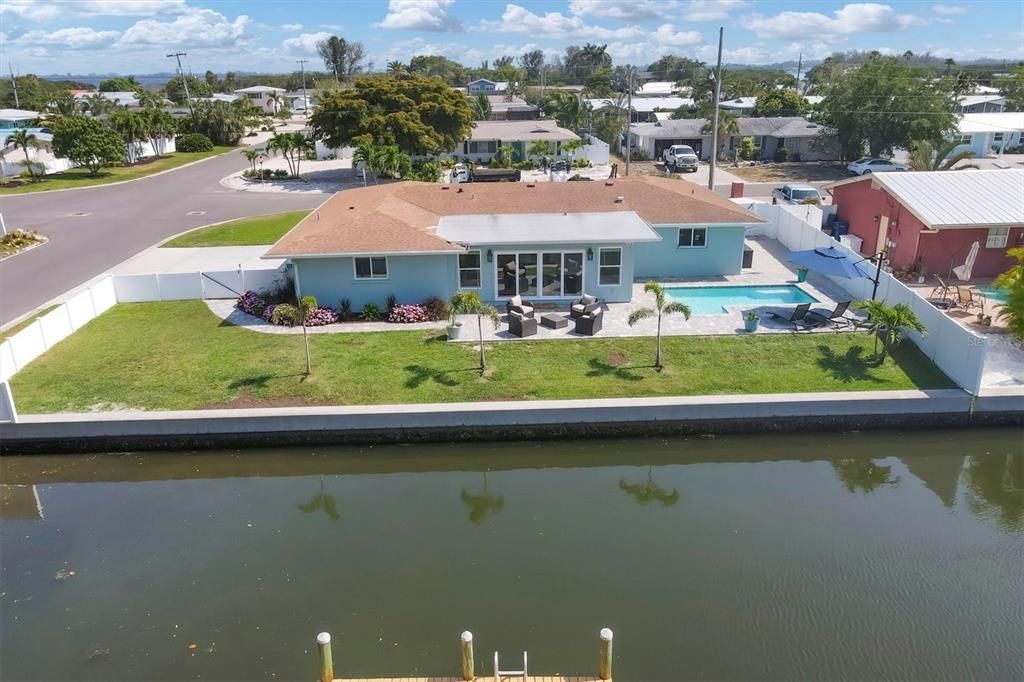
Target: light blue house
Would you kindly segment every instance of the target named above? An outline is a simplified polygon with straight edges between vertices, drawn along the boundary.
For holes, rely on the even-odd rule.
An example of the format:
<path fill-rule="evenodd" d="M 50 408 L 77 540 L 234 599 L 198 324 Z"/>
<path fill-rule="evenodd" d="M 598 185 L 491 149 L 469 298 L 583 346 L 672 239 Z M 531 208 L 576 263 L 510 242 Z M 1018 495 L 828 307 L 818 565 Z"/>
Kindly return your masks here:
<path fill-rule="evenodd" d="M 973 156 L 983 158 L 991 154 L 999 154 L 1018 149 L 1022 143 L 1022 133 L 1024 133 L 1024 112 L 963 113 L 958 123 L 958 133 L 950 138 L 961 143 L 950 152 L 951 157 L 965 151 L 971 152 Z"/>
<path fill-rule="evenodd" d="M 419 183 L 395 183 L 339 192 L 308 216 L 268 251 L 266 258 L 289 258 L 300 294 L 315 296 L 320 304 L 334 306 L 346 298 L 356 310 L 370 302 L 382 307 L 390 294 L 401 303 L 418 303 L 435 296 L 446 299 L 459 290 L 476 290 L 484 300 L 500 304 L 512 296 L 562 305 L 587 293 L 609 302 L 630 301 L 635 281 L 735 274 L 741 271 L 745 228 L 764 220 L 724 198 L 686 181 L 640 176 L 605 182 L 473 184 L 454 186 Z"/>

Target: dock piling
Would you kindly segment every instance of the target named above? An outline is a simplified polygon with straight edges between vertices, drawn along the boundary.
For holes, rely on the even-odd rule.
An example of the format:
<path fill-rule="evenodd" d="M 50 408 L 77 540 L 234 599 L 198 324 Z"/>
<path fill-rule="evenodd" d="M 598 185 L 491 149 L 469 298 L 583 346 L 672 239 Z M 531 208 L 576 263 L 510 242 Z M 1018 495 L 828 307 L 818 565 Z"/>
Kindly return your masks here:
<path fill-rule="evenodd" d="M 599 657 L 599 678 L 602 680 L 612 680 L 613 631 L 608 628 L 603 628 L 600 632 Z"/>
<path fill-rule="evenodd" d="M 472 681 L 475 677 L 475 667 L 473 645 L 473 634 L 468 630 L 461 633 L 461 651 L 462 673 L 462 680 L 467 681 Z"/>
<path fill-rule="evenodd" d="M 331 635 L 326 632 L 322 632 L 317 635 L 317 640 L 319 652 L 320 674 L 319 678 L 321 682 L 333 682 L 334 678 L 333 660 L 331 646 Z"/>

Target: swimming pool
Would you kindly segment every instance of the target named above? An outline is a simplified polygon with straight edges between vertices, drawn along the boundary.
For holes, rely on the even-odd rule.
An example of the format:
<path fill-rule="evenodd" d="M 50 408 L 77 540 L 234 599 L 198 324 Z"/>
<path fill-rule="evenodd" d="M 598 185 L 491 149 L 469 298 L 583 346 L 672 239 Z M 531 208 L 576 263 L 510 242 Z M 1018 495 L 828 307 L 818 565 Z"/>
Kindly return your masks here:
<path fill-rule="evenodd" d="M 1007 292 L 1001 289 L 997 289 L 991 286 L 981 286 L 977 288 L 984 294 L 987 301 L 993 302 L 999 304 L 1005 304 L 1007 301 Z"/>
<path fill-rule="evenodd" d="M 686 303 L 691 309 L 692 315 L 710 315 L 727 313 L 725 306 L 741 306 L 752 307 L 770 305 L 791 305 L 818 302 L 815 298 L 794 285 L 764 286 L 681 286 L 665 287 L 671 298 Z"/>

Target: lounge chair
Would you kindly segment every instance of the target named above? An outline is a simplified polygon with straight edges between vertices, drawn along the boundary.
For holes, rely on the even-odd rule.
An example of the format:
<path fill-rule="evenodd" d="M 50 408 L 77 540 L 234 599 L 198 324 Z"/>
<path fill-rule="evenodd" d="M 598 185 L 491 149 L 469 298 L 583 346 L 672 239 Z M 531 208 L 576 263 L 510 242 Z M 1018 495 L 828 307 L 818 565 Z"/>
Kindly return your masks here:
<path fill-rule="evenodd" d="M 935 278 L 938 283 L 933 289 L 927 298 L 932 299 L 938 298 L 941 301 L 946 301 L 948 297 L 955 293 L 954 287 L 952 287 L 940 277 L 936 274 Z"/>
<path fill-rule="evenodd" d="M 523 300 L 519 294 L 510 298 L 506 304 L 506 311 L 509 315 L 513 312 L 518 312 L 524 316 L 530 318 L 534 317 L 534 307 L 531 302 Z"/>
<path fill-rule="evenodd" d="M 855 318 L 846 317 L 845 314 L 852 302 L 850 301 L 845 301 L 836 304 L 835 308 L 831 311 L 823 310 L 811 310 L 805 315 L 813 322 L 821 321 L 823 325 L 830 324 L 834 327 L 838 328 L 842 326 L 846 326 L 856 322 Z"/>
<path fill-rule="evenodd" d="M 970 288 L 959 286 L 955 287 L 957 298 L 957 304 L 962 308 L 966 310 L 973 308 L 977 308 L 983 311 L 985 306 L 985 298 L 983 294 Z"/>
<path fill-rule="evenodd" d="M 769 318 L 794 324 L 803 322 L 807 314 L 810 311 L 811 303 L 804 303 L 798 305 L 788 312 L 772 311 L 768 311 Z"/>
<path fill-rule="evenodd" d="M 537 320 L 532 316 L 527 316 L 517 311 L 513 310 L 508 314 L 509 326 L 509 332 L 514 335 L 521 338 L 537 334 Z"/>
<path fill-rule="evenodd" d="M 575 318 L 575 333 L 589 336 L 593 336 L 602 329 L 603 317 L 603 311 L 599 308 L 592 312 L 583 314 Z"/>
<path fill-rule="evenodd" d="M 570 317 L 574 319 L 586 314 L 592 313 L 600 309 L 600 301 L 595 297 L 587 294 L 583 294 L 580 299 L 573 302 L 570 307 Z"/>

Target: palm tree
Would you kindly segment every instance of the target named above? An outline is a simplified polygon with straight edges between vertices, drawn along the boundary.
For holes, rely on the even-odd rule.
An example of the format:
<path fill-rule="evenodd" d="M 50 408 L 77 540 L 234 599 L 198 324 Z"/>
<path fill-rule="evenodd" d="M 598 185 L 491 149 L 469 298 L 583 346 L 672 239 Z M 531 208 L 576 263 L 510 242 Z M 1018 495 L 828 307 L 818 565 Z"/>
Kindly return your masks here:
<path fill-rule="evenodd" d="M 147 117 L 140 113 L 123 110 L 117 110 L 110 115 L 110 126 L 120 134 L 125 144 L 125 158 L 128 165 L 133 165 L 139 158 L 141 151 L 141 146 L 150 138 L 150 134 Z"/>
<path fill-rule="evenodd" d="M 140 89 L 135 94 L 139 102 L 139 105 L 147 109 L 152 109 L 161 107 L 163 104 L 163 98 L 158 94 L 150 90 Z"/>
<path fill-rule="evenodd" d="M 953 58 L 947 58 L 944 60 L 945 68 L 945 74 L 947 75 L 951 72 L 952 68 L 956 63 Z"/>
<path fill-rule="evenodd" d="M 546 112 L 555 118 L 558 125 L 576 131 L 585 125 L 590 115 L 591 109 L 590 105 L 584 102 L 573 93 L 562 91 L 556 91 L 547 98 L 543 107 Z"/>
<path fill-rule="evenodd" d="M 479 494 L 473 494 L 463 487 L 460 497 L 461 501 L 469 510 L 469 520 L 474 523 L 480 523 L 492 512 L 501 510 L 504 505 L 504 497 L 500 495 L 490 494 L 488 488 L 487 472 L 483 471 L 483 492 Z"/>
<path fill-rule="evenodd" d="M 319 493 L 315 494 L 308 503 L 301 504 L 297 505 L 297 509 L 306 514 L 310 514 L 322 508 L 324 512 L 331 521 L 337 521 L 340 517 L 334 497 L 325 491 L 324 480 L 323 475 L 320 478 L 320 489 Z"/>
<path fill-rule="evenodd" d="M 145 110 L 142 114 L 146 119 L 149 133 L 154 146 L 154 150 L 160 155 L 164 155 L 166 140 L 174 136 L 177 131 L 177 122 L 170 113 L 161 109 L 153 108 Z"/>
<path fill-rule="evenodd" d="M 275 133 L 267 143 L 266 149 L 273 154 L 280 153 L 285 159 L 289 169 L 289 174 L 293 177 L 298 177 L 302 159 L 306 157 L 308 153 L 315 151 L 315 143 L 312 139 L 308 138 L 300 131 L 288 133 Z"/>
<path fill-rule="evenodd" d="M 448 305 L 448 315 L 453 318 L 458 315 L 476 315 L 478 324 L 480 373 L 484 373 L 486 369 L 485 351 L 482 330 L 482 317 L 489 317 L 496 329 L 500 320 L 499 314 L 494 307 L 484 303 L 477 292 L 465 291 L 459 291 L 452 296 Z"/>
<path fill-rule="evenodd" d="M 993 285 L 998 289 L 1006 292 L 1006 303 L 998 306 L 999 310 L 998 317 L 1006 320 L 1009 331 L 1019 340 L 1024 341 L 1024 247 L 1014 247 L 1007 250 L 1007 254 L 1018 262 L 996 278 Z"/>
<path fill-rule="evenodd" d="M 273 92 L 267 96 L 267 100 L 273 104 L 273 110 L 275 114 L 284 109 L 284 104 L 285 104 L 283 95 Z"/>
<path fill-rule="evenodd" d="M 46 107 L 46 111 L 51 114 L 61 117 L 68 117 L 77 115 L 82 112 L 83 108 L 85 107 L 85 103 L 75 99 L 70 93 L 64 93 L 51 101 Z"/>
<path fill-rule="evenodd" d="M 688 320 L 691 315 L 691 310 L 685 303 L 674 301 L 669 302 L 664 288 L 655 281 L 648 281 L 644 287 L 644 291 L 653 295 L 655 300 L 655 307 L 638 309 L 631 312 L 628 318 L 629 327 L 635 326 L 640 320 L 657 317 L 657 333 L 655 367 L 659 372 L 663 368 L 662 359 L 661 334 L 663 316 L 672 314 L 680 313 Z"/>
<path fill-rule="evenodd" d="M 386 70 L 389 75 L 394 78 L 403 78 L 409 74 L 408 66 L 400 61 L 396 60 L 387 63 Z"/>
<path fill-rule="evenodd" d="M 907 331 L 916 331 L 924 336 L 926 329 L 911 308 L 902 302 L 889 307 L 884 301 L 874 300 L 865 300 L 854 304 L 858 309 L 862 310 L 868 314 L 867 328 L 869 332 L 875 335 L 875 353 L 878 364 L 884 362 L 886 355 L 902 341 Z M 882 345 L 882 353 L 878 355 L 878 344 L 880 340 Z"/>
<path fill-rule="evenodd" d="M 845 488 L 851 493 L 861 490 L 865 493 L 870 493 L 882 486 L 896 486 L 900 480 L 898 476 L 892 476 L 892 466 L 884 466 L 877 463 L 869 457 L 858 457 L 856 458 L 845 458 L 832 461 L 832 465 L 838 478 Z"/>
<path fill-rule="evenodd" d="M 104 115 L 115 108 L 115 104 L 99 93 L 95 93 L 84 98 L 85 107 L 91 116 L 95 117 Z"/>
<path fill-rule="evenodd" d="M 495 158 L 502 168 L 511 168 L 514 158 L 515 149 L 509 145 L 503 145 L 497 149 L 497 152 Z"/>
<path fill-rule="evenodd" d="M 677 503 L 679 499 L 679 493 L 676 488 L 672 488 L 671 492 L 653 482 L 652 465 L 649 465 L 646 483 L 627 483 L 625 479 L 620 479 L 619 488 L 624 492 L 632 497 L 642 506 L 646 506 L 655 501 L 665 507 L 671 506 Z"/>
<path fill-rule="evenodd" d="M 575 139 L 567 142 L 562 145 L 562 149 L 569 154 L 570 167 L 574 161 L 575 153 L 586 146 L 581 139 Z"/>
<path fill-rule="evenodd" d="M 719 132 L 718 130 L 719 148 L 716 152 L 716 155 L 720 155 L 728 139 L 740 133 L 739 120 L 733 113 L 720 109 L 718 117 Z M 713 134 L 713 119 L 709 115 L 706 122 L 701 130 L 702 134 Z"/>
<path fill-rule="evenodd" d="M 477 94 L 476 98 L 473 101 L 473 106 L 474 120 L 484 121 L 486 120 L 490 120 L 492 113 L 492 108 L 487 95 L 481 92 Z"/>
<path fill-rule="evenodd" d="M 353 153 L 353 164 L 357 165 L 362 162 L 364 169 L 364 183 L 365 181 L 365 171 L 370 171 L 373 175 L 375 184 L 377 184 L 377 171 L 379 170 L 377 165 L 378 153 L 376 145 L 366 139 L 357 143 Z"/>
<path fill-rule="evenodd" d="M 16 149 L 22 149 L 25 156 L 25 165 L 31 181 L 33 182 L 38 181 L 33 169 L 33 162 L 30 157 L 29 150 L 34 150 L 39 149 L 41 145 L 35 134 L 32 133 L 25 129 L 19 129 L 8 135 L 5 141 L 5 146 L 13 144 Z"/>
<path fill-rule="evenodd" d="M 256 165 L 262 155 L 263 157 L 262 151 L 255 149 L 245 149 L 240 151 L 250 164 L 253 177 L 256 175 Z"/>
<path fill-rule="evenodd" d="M 528 156 L 545 156 L 551 152 L 550 144 L 546 141 L 542 140 L 532 142 L 527 151 Z"/>
<path fill-rule="evenodd" d="M 401 178 L 411 167 L 411 160 L 409 156 L 401 151 L 397 145 L 384 145 L 376 148 L 376 165 L 382 175 L 392 178 L 397 179 Z"/>
<path fill-rule="evenodd" d="M 950 157 L 954 149 L 962 143 L 958 141 L 950 141 L 944 140 L 935 145 L 930 142 L 924 140 L 913 143 L 913 148 L 909 156 L 909 165 L 913 171 L 941 171 L 950 170 L 961 160 L 974 157 L 972 151 L 963 151 Z"/>

